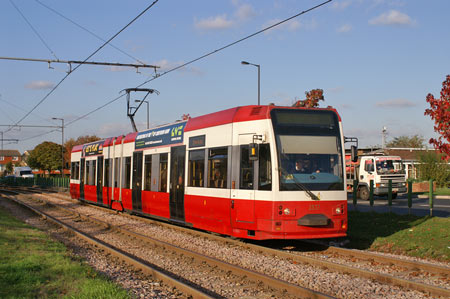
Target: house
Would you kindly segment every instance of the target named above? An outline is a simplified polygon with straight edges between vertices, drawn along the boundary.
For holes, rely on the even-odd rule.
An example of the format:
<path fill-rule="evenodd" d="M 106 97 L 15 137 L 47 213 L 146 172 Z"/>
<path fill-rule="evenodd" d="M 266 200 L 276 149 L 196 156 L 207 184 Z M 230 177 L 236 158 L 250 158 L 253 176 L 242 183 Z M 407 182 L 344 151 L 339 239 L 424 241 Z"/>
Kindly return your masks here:
<path fill-rule="evenodd" d="M 5 170 L 6 166 L 9 162 L 12 162 L 14 164 L 20 164 L 22 160 L 22 157 L 19 151 L 17 150 L 0 150 L 0 172 L 2 172 Z"/>

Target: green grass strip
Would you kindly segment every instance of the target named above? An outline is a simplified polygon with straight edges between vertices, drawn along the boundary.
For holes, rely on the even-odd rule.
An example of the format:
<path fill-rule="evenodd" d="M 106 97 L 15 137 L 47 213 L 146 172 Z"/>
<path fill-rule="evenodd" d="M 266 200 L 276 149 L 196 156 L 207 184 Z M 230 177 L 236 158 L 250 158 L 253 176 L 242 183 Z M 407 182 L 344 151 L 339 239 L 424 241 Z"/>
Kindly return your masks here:
<path fill-rule="evenodd" d="M 0 207 L 0 298 L 108 298 L 130 298 L 127 292 L 94 270 L 82 261 L 72 257 L 63 244 L 53 241 L 44 233 L 31 227 L 11 216 Z"/>
<path fill-rule="evenodd" d="M 412 215 L 399 215 L 391 213 L 364 213 L 352 210 L 349 214 L 349 225 L 348 236 L 351 242 L 349 246 L 360 249 L 368 249 L 378 251 L 405 255 L 422 258 L 450 262 L 450 218 L 428 217 L 420 217 Z"/>

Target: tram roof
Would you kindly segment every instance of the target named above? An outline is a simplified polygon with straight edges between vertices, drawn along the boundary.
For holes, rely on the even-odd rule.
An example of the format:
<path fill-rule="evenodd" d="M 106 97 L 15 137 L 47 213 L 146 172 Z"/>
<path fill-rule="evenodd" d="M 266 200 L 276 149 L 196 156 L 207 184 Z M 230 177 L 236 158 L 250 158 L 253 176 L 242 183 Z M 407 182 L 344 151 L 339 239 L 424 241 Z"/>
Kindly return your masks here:
<path fill-rule="evenodd" d="M 241 106 L 228 109 L 188 119 L 184 132 L 186 132 L 238 122 L 251 121 L 265 119 L 270 119 L 270 110 L 277 109 L 308 110 L 323 110 L 334 111 L 337 115 L 340 122 L 342 120 L 336 110 L 330 106 L 326 108 L 315 108 L 293 107 L 269 105 L 249 105 L 247 106 Z M 111 146 L 114 143 L 121 143 L 124 137 L 124 143 L 134 142 L 139 132 L 133 132 L 116 137 L 112 137 L 104 139 L 103 147 Z M 79 152 L 83 150 L 83 146 L 88 145 L 84 144 L 82 145 L 77 145 L 73 147 L 72 152 Z M 179 122 L 175 122 L 148 129 L 151 130 L 178 123 Z M 88 144 L 97 143 L 102 141 L 97 141 Z"/>

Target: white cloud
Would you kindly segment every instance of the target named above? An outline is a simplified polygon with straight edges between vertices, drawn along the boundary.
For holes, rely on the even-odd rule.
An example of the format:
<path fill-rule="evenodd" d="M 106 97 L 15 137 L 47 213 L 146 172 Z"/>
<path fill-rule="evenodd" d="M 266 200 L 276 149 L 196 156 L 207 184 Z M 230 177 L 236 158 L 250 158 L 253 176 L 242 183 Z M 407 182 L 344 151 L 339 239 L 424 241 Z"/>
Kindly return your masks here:
<path fill-rule="evenodd" d="M 243 4 L 238 7 L 235 13 L 235 15 L 239 21 L 245 21 L 252 17 L 256 15 L 256 13 L 252 6 L 248 4 Z"/>
<path fill-rule="evenodd" d="M 343 25 L 336 29 L 338 30 L 335 30 L 339 33 L 346 33 L 352 30 L 352 26 L 349 24 L 345 24 Z"/>
<path fill-rule="evenodd" d="M 406 99 L 394 99 L 385 101 L 379 102 L 378 101 L 375 105 L 376 107 L 385 108 L 408 108 L 416 106 L 417 104 L 413 102 Z"/>
<path fill-rule="evenodd" d="M 226 13 L 222 15 L 217 16 L 199 20 L 195 20 L 195 26 L 197 29 L 206 30 L 220 30 L 227 29 L 233 26 L 234 22 L 231 20 L 227 19 Z"/>
<path fill-rule="evenodd" d="M 374 25 L 388 25 L 386 26 L 395 25 L 404 25 L 409 26 L 414 24 L 414 21 L 406 14 L 400 12 L 396 10 L 391 10 L 388 12 L 386 12 L 370 20 L 369 19 L 369 24 Z"/>
<path fill-rule="evenodd" d="M 33 81 L 31 82 L 26 84 L 25 87 L 27 89 L 33 89 L 37 90 L 50 89 L 54 87 L 54 85 L 52 82 L 46 81 Z"/>
<path fill-rule="evenodd" d="M 353 1 L 348 0 L 346 1 L 339 1 L 333 2 L 332 6 L 331 6 L 333 9 L 342 10 L 348 7 L 352 2 Z"/>
<path fill-rule="evenodd" d="M 175 62 L 167 60 L 168 59 L 162 59 L 152 64 L 160 67 L 158 70 L 159 73 L 164 72 L 177 67 L 184 64 L 184 62 L 182 61 Z M 198 68 L 190 66 L 186 66 L 184 67 L 179 69 L 176 71 L 185 72 L 189 72 L 194 74 L 201 75 L 203 74 L 203 71 Z"/>

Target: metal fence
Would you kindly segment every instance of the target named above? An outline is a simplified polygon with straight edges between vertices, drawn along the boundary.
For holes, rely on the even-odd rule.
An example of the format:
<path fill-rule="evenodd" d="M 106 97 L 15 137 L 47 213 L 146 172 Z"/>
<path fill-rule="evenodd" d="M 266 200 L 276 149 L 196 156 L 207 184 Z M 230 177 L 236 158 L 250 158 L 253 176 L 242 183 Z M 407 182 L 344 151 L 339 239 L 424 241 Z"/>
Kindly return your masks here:
<path fill-rule="evenodd" d="M 7 177 L 0 178 L 0 184 L 11 186 L 25 186 L 30 187 L 34 186 L 43 187 L 54 187 L 69 188 L 70 184 L 70 177 L 48 177 L 50 178 L 42 177 L 37 177 L 37 176 L 33 178 Z"/>
<path fill-rule="evenodd" d="M 433 187 L 433 181 L 431 178 L 429 181 L 429 190 L 428 194 L 429 200 L 430 216 L 434 215 L 433 214 L 433 209 L 434 203 L 433 198 L 434 194 Z M 413 192 L 412 194 L 412 180 L 408 180 L 407 197 L 408 195 L 408 213 L 411 214 Z M 373 207 L 374 203 L 374 181 L 370 179 L 369 190 L 369 197 L 370 207 L 374 208 Z M 389 212 L 391 212 L 392 204 L 392 180 L 389 180 L 388 189 L 388 200 Z M 356 210 L 357 204 L 357 188 L 353 188 L 353 205 Z M 354 186 L 358 186 L 358 182 L 355 183 Z"/>

